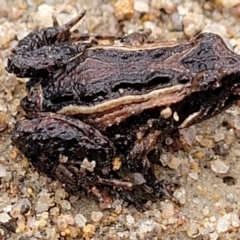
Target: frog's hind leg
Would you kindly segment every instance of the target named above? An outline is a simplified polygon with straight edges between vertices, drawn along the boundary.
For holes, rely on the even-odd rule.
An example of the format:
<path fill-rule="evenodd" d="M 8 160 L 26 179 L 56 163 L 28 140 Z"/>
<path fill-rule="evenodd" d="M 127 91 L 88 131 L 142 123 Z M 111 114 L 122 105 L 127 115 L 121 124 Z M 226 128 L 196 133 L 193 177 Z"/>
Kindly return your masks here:
<path fill-rule="evenodd" d="M 115 148 L 110 140 L 93 127 L 77 119 L 62 115 L 50 113 L 51 114 L 43 114 L 40 116 L 33 119 L 24 119 L 18 122 L 13 130 L 12 137 L 13 142 L 30 161 L 37 170 L 46 174 L 49 176 L 55 176 L 55 172 L 57 165 L 65 163 L 70 168 L 74 167 L 81 164 L 85 158 L 89 160 L 89 162 L 94 161 L 98 167 L 111 166 L 111 162 L 115 154 Z"/>
<path fill-rule="evenodd" d="M 81 189 L 85 190 L 85 192 L 93 194 L 103 206 L 110 201 L 108 196 L 106 200 L 103 190 L 106 186 L 110 186 L 114 187 L 117 192 L 123 193 L 125 199 L 126 197 L 127 202 L 132 203 L 136 202 L 136 200 L 130 200 L 135 198 L 130 193 L 133 189 L 133 182 L 129 179 L 121 179 L 111 178 L 108 176 L 103 175 L 100 169 L 96 170 L 97 173 L 84 169 L 80 165 L 79 169 L 79 163 L 70 163 L 70 165 L 67 163 L 61 163 L 56 167 L 55 172 L 56 178 L 63 183 L 66 190 L 75 193 Z"/>

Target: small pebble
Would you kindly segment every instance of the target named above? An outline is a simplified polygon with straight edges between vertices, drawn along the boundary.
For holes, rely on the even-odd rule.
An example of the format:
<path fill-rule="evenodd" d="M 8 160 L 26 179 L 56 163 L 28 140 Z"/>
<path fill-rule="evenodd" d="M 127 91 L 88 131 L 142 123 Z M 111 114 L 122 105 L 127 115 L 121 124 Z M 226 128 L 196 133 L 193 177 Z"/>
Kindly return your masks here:
<path fill-rule="evenodd" d="M 215 144 L 213 139 L 209 139 L 203 138 L 200 142 L 201 146 L 209 148 L 212 148 L 216 145 Z"/>
<path fill-rule="evenodd" d="M 224 156 L 228 154 L 229 152 L 229 146 L 226 144 L 222 142 L 220 142 L 216 144 L 214 150 L 215 148 L 216 154 Z"/>
<path fill-rule="evenodd" d="M 196 204 L 199 204 L 200 201 L 198 197 L 196 196 L 195 195 L 192 199 L 192 202 Z"/>
<path fill-rule="evenodd" d="M 58 207 L 54 207 L 50 209 L 50 215 L 55 216 L 57 216 L 58 215 L 60 211 Z"/>
<path fill-rule="evenodd" d="M 49 218 L 49 212 L 44 212 L 41 214 L 42 218 L 46 219 Z"/>
<path fill-rule="evenodd" d="M 184 16 L 190 11 L 188 9 L 183 6 L 185 5 L 180 4 L 177 6 L 177 10 L 179 14 L 179 15 Z"/>
<path fill-rule="evenodd" d="M 36 16 L 36 21 L 38 24 L 38 26 L 42 28 L 47 27 L 53 26 L 53 13 L 54 11 L 53 6 L 51 6 L 47 4 L 42 4 L 38 6 L 38 11 L 36 13 L 35 18 Z"/>
<path fill-rule="evenodd" d="M 165 140 L 165 144 L 168 145 L 172 145 L 173 143 L 173 139 L 171 137 L 167 137 Z"/>
<path fill-rule="evenodd" d="M 51 194 L 47 193 L 43 193 L 43 195 L 39 197 L 37 201 L 35 206 L 36 212 L 38 212 L 39 213 L 48 211 L 49 208 L 54 205 L 54 200 L 51 196 Z"/>
<path fill-rule="evenodd" d="M 226 131 L 224 139 L 224 142 L 228 145 L 229 145 L 235 141 L 236 139 L 236 137 L 233 129 L 229 129 L 231 130 Z"/>
<path fill-rule="evenodd" d="M 174 212 L 174 208 L 173 204 L 169 203 L 165 203 L 161 208 L 162 212 L 162 218 L 168 219 L 169 218 L 172 216 L 173 216 Z"/>
<path fill-rule="evenodd" d="M 15 38 L 17 33 L 14 26 L 14 23 L 10 22 L 6 22 L 0 25 L 0 48 L 6 48 L 8 46 L 9 42 Z M 5 108 L 3 103 L 2 106 L 0 108 L 1 109 Z"/>
<path fill-rule="evenodd" d="M 91 220 L 92 218 L 93 222 L 98 222 L 102 219 L 103 215 L 103 213 L 99 211 L 93 211 L 91 215 Z"/>
<path fill-rule="evenodd" d="M 210 214 L 210 210 L 206 207 L 205 206 L 202 210 L 203 217 L 204 216 L 208 216 Z"/>
<path fill-rule="evenodd" d="M 223 7 L 226 8 L 231 8 L 240 4 L 240 0 L 218 0 L 219 3 L 222 4 Z"/>
<path fill-rule="evenodd" d="M 178 6 L 178 0 L 177 2 L 175 1 L 164 0 L 158 1 L 160 0 L 156 0 L 154 1 L 158 2 L 159 6 L 157 9 L 161 9 L 161 8 L 169 14 L 171 14 L 175 11 L 177 4 Z"/>
<path fill-rule="evenodd" d="M 76 214 L 74 219 L 75 219 L 76 224 L 80 227 L 84 227 L 87 221 L 87 219 L 81 214 Z"/>
<path fill-rule="evenodd" d="M 212 216 L 209 218 L 210 222 L 216 222 L 216 217 L 214 216 Z"/>
<path fill-rule="evenodd" d="M 170 160 L 167 165 L 168 165 L 169 168 L 173 169 L 177 169 L 181 163 L 182 161 L 183 160 L 179 157 L 175 157 L 174 155 L 171 155 L 170 158 Z"/>
<path fill-rule="evenodd" d="M 195 139 L 196 133 L 196 129 L 193 125 L 192 127 L 181 129 L 180 128 L 179 132 L 183 137 L 186 143 L 190 146 L 192 146 L 193 143 Z"/>
<path fill-rule="evenodd" d="M 149 11 L 149 1 L 147 0 L 135 0 L 134 3 L 134 10 L 139 11 L 137 12 L 145 13 Z"/>
<path fill-rule="evenodd" d="M 118 216 L 119 215 L 121 214 L 123 209 L 122 206 L 123 205 L 118 204 L 120 205 L 116 205 L 115 208 L 115 212 Z"/>
<path fill-rule="evenodd" d="M 4 223 L 8 222 L 11 218 L 8 213 L 4 212 L 0 213 L 0 223 Z"/>
<path fill-rule="evenodd" d="M 200 229 L 199 231 L 200 226 L 194 223 L 190 223 L 189 228 L 188 226 L 187 233 L 188 237 L 193 238 L 195 238 L 199 236 L 200 234 Z"/>
<path fill-rule="evenodd" d="M 132 176 L 133 174 L 132 178 L 133 176 L 133 184 L 135 185 L 139 185 L 139 186 L 145 183 L 146 183 L 146 181 L 142 174 L 140 173 L 133 173 Z"/>
<path fill-rule="evenodd" d="M 211 166 L 211 168 L 215 173 L 219 173 L 223 174 L 228 172 L 229 168 L 230 167 L 226 165 L 223 161 L 219 160 L 215 160 L 210 162 Z"/>
<path fill-rule="evenodd" d="M 187 199 L 186 198 L 186 189 L 182 187 L 181 187 L 179 188 L 178 188 L 174 191 L 173 196 L 178 200 L 180 204 L 185 204 Z"/>
<path fill-rule="evenodd" d="M 224 140 L 224 132 L 218 132 L 220 131 L 216 132 L 213 136 L 215 142 L 218 142 Z"/>
<path fill-rule="evenodd" d="M 145 239 L 146 233 L 151 232 L 155 231 L 153 230 L 158 230 L 158 231 L 160 235 L 161 231 L 162 228 L 160 224 L 156 222 L 151 219 L 147 220 L 142 220 L 138 222 L 136 226 L 138 227 L 136 232 L 137 232 L 138 236 L 139 234 L 140 239 Z"/>
<path fill-rule="evenodd" d="M 75 221 L 71 214 L 61 214 L 57 219 L 57 230 L 61 235 L 62 236 L 76 237 L 80 232 L 80 230 L 78 226 L 76 227 Z"/>
<path fill-rule="evenodd" d="M 134 12 L 133 7 L 133 0 L 118 0 L 115 5 L 114 11 L 115 17 L 119 20 L 127 20 L 132 18 Z"/>
<path fill-rule="evenodd" d="M 24 233 L 25 230 L 26 232 L 26 226 L 25 219 L 21 217 L 19 218 L 18 218 L 17 222 L 16 233 Z M 33 225 L 33 229 L 36 228 L 36 223 L 35 219 L 31 218 L 29 218 L 27 222 L 28 229 L 29 227 L 30 229 Z M 34 222 L 35 226 L 33 224 Z"/>
<path fill-rule="evenodd" d="M 190 178 L 194 180 L 198 180 L 199 176 L 197 172 L 190 172 L 189 175 Z"/>
<path fill-rule="evenodd" d="M 194 153 L 194 157 L 198 159 L 202 159 L 204 154 L 203 155 L 203 151 L 199 150 Z"/>
<path fill-rule="evenodd" d="M 237 203 L 237 196 L 233 193 L 227 193 L 226 196 L 226 200 L 231 203 Z"/>
<path fill-rule="evenodd" d="M 40 228 L 44 228 L 47 224 L 47 220 L 43 218 L 40 218 L 39 220 L 38 227 Z"/>
<path fill-rule="evenodd" d="M 229 220 L 222 217 L 220 218 L 219 218 L 217 222 L 216 229 L 217 233 L 219 233 L 226 232 L 228 229 L 230 225 L 230 221 Z"/>
<path fill-rule="evenodd" d="M 55 195 L 55 202 L 59 204 L 63 201 L 62 200 L 66 198 L 66 191 L 62 188 L 58 188 L 57 190 L 56 188 Z"/>
<path fill-rule="evenodd" d="M 112 166 L 113 171 L 116 171 L 120 169 L 122 165 L 122 162 L 120 157 L 116 157 L 114 158 L 112 163 L 113 167 Z"/>
<path fill-rule="evenodd" d="M 232 213 L 230 219 L 231 221 L 231 225 L 235 228 L 240 228 L 240 222 L 239 215 L 236 213 Z"/>
<path fill-rule="evenodd" d="M 81 165 L 81 168 L 85 169 L 91 172 L 93 172 L 96 165 L 96 161 L 91 161 L 91 162 L 87 160 L 89 159 L 85 158 L 84 159 Z"/>
<path fill-rule="evenodd" d="M 63 209 L 70 210 L 71 209 L 71 205 L 69 201 L 65 200 L 62 200 L 60 203 L 60 204 Z"/>
<path fill-rule="evenodd" d="M 184 28 L 183 29 L 186 36 L 191 37 L 195 36 L 197 33 L 201 31 L 204 25 L 203 24 L 203 16 L 198 14 L 193 13 L 189 13 L 183 17 L 183 24 Z"/>
<path fill-rule="evenodd" d="M 84 226 L 82 230 L 83 234 L 83 238 L 91 238 L 94 234 L 96 230 L 96 227 L 95 226 L 91 224 L 86 224 L 88 225 Z"/>
<path fill-rule="evenodd" d="M 170 117 L 172 115 L 172 111 L 170 107 L 166 107 L 168 108 L 164 108 L 163 111 L 162 109 L 160 113 L 162 117 L 166 119 Z"/>
<path fill-rule="evenodd" d="M 126 220 L 129 225 L 133 225 L 135 222 L 134 218 L 132 217 L 134 216 L 128 215 L 126 216 Z"/>
<path fill-rule="evenodd" d="M 209 236 L 210 240 L 218 240 L 219 239 L 219 235 L 214 231 L 214 232 L 209 233 Z"/>
<path fill-rule="evenodd" d="M 29 211 L 31 208 L 31 204 L 29 200 L 30 199 L 24 198 L 18 201 L 13 205 L 12 206 L 12 210 L 11 208 L 10 214 L 13 218 L 17 218 L 21 216 L 22 215 L 26 215 Z"/>
<path fill-rule="evenodd" d="M 1 165 L 0 166 L 0 178 L 3 178 L 7 176 L 7 172 L 5 167 Z"/>

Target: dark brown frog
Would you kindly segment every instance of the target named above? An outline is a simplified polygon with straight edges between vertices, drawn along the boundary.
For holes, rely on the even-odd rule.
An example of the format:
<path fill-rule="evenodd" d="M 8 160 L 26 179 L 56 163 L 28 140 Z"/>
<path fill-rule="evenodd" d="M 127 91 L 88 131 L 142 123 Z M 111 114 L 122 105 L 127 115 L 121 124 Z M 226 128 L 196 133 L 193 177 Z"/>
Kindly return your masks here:
<path fill-rule="evenodd" d="M 219 36 L 211 33 L 202 33 L 189 41 L 181 42 L 166 42 L 129 44 L 129 39 L 133 39 L 136 34 L 123 39 L 117 44 L 103 45 L 96 41 L 87 41 L 83 35 L 70 32 L 70 28 L 83 17 L 84 12 L 64 26 L 47 28 L 32 32 L 18 43 L 8 61 L 7 70 L 15 74 L 19 77 L 30 77 L 27 85 L 28 95 L 22 100 L 21 105 L 27 114 L 26 118 L 18 122 L 13 131 L 12 140 L 31 162 L 36 169 L 63 182 L 67 189 L 74 192 L 83 189 L 96 195 L 101 202 L 105 200 L 101 193 L 104 186 L 112 186 L 131 202 L 140 203 L 146 199 L 167 196 L 172 196 L 172 185 L 159 182 L 154 175 L 153 167 L 154 163 L 160 164 L 161 150 L 166 137 L 173 134 L 177 129 L 186 127 L 212 117 L 233 104 L 239 99 L 240 71 L 240 57 L 229 50 Z M 143 196 L 136 200 L 135 190 Z"/>

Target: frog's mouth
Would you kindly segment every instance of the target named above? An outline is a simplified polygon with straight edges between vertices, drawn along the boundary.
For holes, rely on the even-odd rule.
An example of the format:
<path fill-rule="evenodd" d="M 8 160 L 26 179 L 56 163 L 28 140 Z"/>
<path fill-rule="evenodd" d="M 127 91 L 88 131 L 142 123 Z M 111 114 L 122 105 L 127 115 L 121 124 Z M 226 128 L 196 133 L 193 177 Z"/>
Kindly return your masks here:
<path fill-rule="evenodd" d="M 23 98 L 21 102 L 21 106 L 24 110 L 26 112 L 30 114 L 35 112 L 39 112 L 42 111 L 42 104 L 43 100 L 42 95 L 42 87 L 39 85 L 35 85 L 35 86 L 31 88 L 27 96 Z"/>

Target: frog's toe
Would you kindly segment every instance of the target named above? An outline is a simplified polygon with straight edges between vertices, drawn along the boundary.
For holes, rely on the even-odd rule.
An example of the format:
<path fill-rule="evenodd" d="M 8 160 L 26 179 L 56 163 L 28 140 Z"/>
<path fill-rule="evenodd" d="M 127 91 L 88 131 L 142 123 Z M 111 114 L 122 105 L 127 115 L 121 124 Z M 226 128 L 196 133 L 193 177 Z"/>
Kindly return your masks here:
<path fill-rule="evenodd" d="M 158 198 L 165 198 L 170 200 L 175 203 L 175 204 L 180 205 L 179 201 L 173 196 L 174 191 L 177 186 L 177 184 L 173 183 L 165 183 L 161 181 L 162 182 L 156 182 L 153 187 L 154 192 L 153 195 Z"/>

